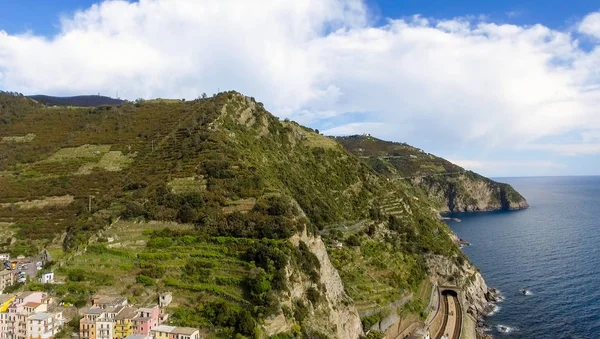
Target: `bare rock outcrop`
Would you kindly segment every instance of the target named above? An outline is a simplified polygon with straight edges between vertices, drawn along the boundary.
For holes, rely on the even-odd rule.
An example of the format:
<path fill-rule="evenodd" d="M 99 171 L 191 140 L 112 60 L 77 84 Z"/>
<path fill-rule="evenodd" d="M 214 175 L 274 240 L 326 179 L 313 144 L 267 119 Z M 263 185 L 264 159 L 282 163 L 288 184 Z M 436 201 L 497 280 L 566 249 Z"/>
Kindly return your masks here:
<path fill-rule="evenodd" d="M 320 237 L 310 235 L 305 231 L 295 235 L 289 239 L 294 246 L 299 246 L 301 242 L 306 244 L 311 253 L 315 255 L 320 264 L 319 273 L 319 280 L 316 284 L 308 278 L 305 273 L 291 266 L 286 270 L 289 292 L 281 301 L 282 305 L 292 309 L 295 301 L 301 301 L 306 305 L 310 305 L 310 314 L 304 322 L 312 329 L 328 335 L 334 338 L 340 338 L 357 339 L 363 332 L 361 320 L 352 300 L 346 293 L 339 274 L 330 261 L 325 245 Z M 277 316 L 265 322 L 265 329 L 268 335 L 291 331 L 294 325 L 294 321 L 282 313 Z M 314 305 L 306 293 L 311 287 L 320 291 L 322 295 L 322 300 Z"/>

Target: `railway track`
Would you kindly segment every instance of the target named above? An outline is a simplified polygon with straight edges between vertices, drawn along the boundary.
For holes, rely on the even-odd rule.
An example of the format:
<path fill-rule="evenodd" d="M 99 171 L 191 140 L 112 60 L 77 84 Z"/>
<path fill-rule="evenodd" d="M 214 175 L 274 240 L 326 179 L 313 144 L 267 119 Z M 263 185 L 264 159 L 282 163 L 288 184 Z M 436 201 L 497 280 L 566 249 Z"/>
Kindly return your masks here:
<path fill-rule="evenodd" d="M 462 324 L 462 310 L 460 306 L 459 301 L 457 297 L 453 296 L 454 301 L 456 306 L 455 308 L 456 312 L 456 318 L 455 316 L 456 321 L 452 338 L 457 339 L 459 339 L 461 334 Z"/>
<path fill-rule="evenodd" d="M 449 306 L 448 295 L 444 295 L 442 294 L 440 309 L 442 313 L 442 325 L 434 337 L 436 339 L 441 339 L 444 335 L 449 327 L 453 328 L 451 336 L 447 339 L 459 339 L 461 334 L 462 326 L 462 311 L 459 302 L 458 298 L 455 296 L 451 296 L 454 307 L 453 312 L 454 310 L 454 326 L 448 326 L 453 324 L 448 324 L 449 318 L 450 308 Z"/>
<path fill-rule="evenodd" d="M 441 295 L 440 302 L 440 310 L 442 313 L 443 317 L 442 324 L 440 328 L 433 338 L 437 339 L 441 339 L 444 334 L 444 332 L 446 328 L 448 320 L 448 313 L 449 313 L 447 297 L 446 295 Z"/>

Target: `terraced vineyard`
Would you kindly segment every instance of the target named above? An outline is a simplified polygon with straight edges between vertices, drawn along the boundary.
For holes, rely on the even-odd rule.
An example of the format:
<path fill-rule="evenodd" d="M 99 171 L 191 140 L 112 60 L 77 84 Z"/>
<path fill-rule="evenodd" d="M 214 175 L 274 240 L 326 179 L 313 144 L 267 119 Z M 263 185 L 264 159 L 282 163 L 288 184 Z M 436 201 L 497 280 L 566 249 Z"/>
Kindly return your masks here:
<path fill-rule="evenodd" d="M 25 288 L 48 290 L 61 301 L 83 305 L 92 292 L 120 292 L 141 303 L 151 299 L 159 291 L 171 290 L 175 295 L 171 318 L 175 324 L 202 327 L 207 333 L 227 339 L 237 334 L 251 336 L 266 329 L 272 318 L 283 319 L 289 336 L 320 337 L 338 332 L 334 325 L 323 320 L 341 309 L 353 310 L 353 301 L 360 311 L 376 311 L 415 293 L 427 276 L 426 253 L 455 257 L 460 254 L 448 236 L 448 227 L 439 222 L 424 194 L 407 182 L 387 180 L 334 141 L 292 121 L 281 121 L 267 112 L 259 101 L 229 91 L 210 98 L 191 101 L 157 100 L 91 108 L 58 107 L 46 108 L 26 98 L 0 93 L 0 238 L 0 250 L 17 254 L 34 254 L 47 247 L 56 261 L 57 278 L 65 284 L 48 286 L 29 285 Z M 337 274 L 321 280 L 321 262 L 304 241 L 289 241 L 300 234 L 315 240 L 313 248 L 320 248 L 319 230 L 329 246 L 329 253 L 317 253 L 324 259 L 328 255 L 341 277 L 341 294 L 327 296 L 326 286 Z"/>

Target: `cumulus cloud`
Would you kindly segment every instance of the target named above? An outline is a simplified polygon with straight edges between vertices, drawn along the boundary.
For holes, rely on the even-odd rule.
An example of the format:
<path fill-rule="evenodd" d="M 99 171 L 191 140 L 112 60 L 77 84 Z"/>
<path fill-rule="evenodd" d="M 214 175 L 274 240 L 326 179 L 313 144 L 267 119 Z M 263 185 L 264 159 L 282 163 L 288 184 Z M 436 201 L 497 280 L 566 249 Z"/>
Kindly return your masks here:
<path fill-rule="evenodd" d="M 0 87 L 14 91 L 63 95 L 99 92 L 110 95 L 117 91 L 126 98 L 149 97 L 194 98 L 205 92 L 234 89 L 257 98 L 276 114 L 318 127 L 326 118 L 327 132 L 336 134 L 368 132 L 380 137 L 426 146 L 453 147 L 470 144 L 486 147 L 509 146 L 517 148 L 536 143 L 543 137 L 600 132 L 600 46 L 585 51 L 578 46 L 577 32 L 557 31 L 541 25 L 521 26 L 489 22 L 484 19 L 466 18 L 439 20 L 417 16 L 401 19 L 390 19 L 385 26 L 369 25 L 369 10 L 362 0 L 247 1 L 243 0 L 142 0 L 138 2 L 106 1 L 61 19 L 61 32 L 50 38 L 32 34 L 12 35 L 0 32 Z M 600 36 L 598 12 L 584 17 L 577 31 L 592 36 Z M 360 113 L 361 121 L 348 121 L 347 113 Z"/>
<path fill-rule="evenodd" d="M 600 38 L 600 12 L 596 12 L 588 15 L 583 19 L 579 26 L 579 32 L 590 35 L 597 38 Z"/>

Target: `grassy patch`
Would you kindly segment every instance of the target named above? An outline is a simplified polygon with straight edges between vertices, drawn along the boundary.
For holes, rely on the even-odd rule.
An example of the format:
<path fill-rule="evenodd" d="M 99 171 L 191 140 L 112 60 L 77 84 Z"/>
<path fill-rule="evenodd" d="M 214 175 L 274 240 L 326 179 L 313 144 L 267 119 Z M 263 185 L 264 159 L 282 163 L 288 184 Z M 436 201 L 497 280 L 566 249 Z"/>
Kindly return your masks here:
<path fill-rule="evenodd" d="M 132 157 L 124 155 L 121 151 L 109 151 L 103 155 L 101 159 L 96 163 L 87 163 L 78 169 L 77 174 L 90 174 L 94 168 L 104 169 L 104 170 L 112 172 L 119 171 L 129 166 L 133 161 Z"/>
<path fill-rule="evenodd" d="M 22 209 L 40 209 L 48 207 L 62 207 L 66 206 L 70 204 L 74 201 L 74 197 L 69 195 L 65 195 L 67 196 L 48 197 L 40 200 L 22 201 L 7 203 L 0 203 L 0 207 L 7 208 L 14 207 Z"/>
<path fill-rule="evenodd" d="M 0 141 L 0 142 L 5 143 L 24 143 L 33 141 L 36 136 L 34 133 L 29 133 L 24 136 L 4 136 Z"/>
<path fill-rule="evenodd" d="M 205 191 L 207 186 L 207 181 L 200 175 L 199 177 L 195 177 L 175 178 L 168 182 L 168 186 L 174 194 L 179 194 L 200 193 Z"/>
<path fill-rule="evenodd" d="M 51 156 L 43 161 L 50 162 L 61 162 L 70 160 L 75 159 L 97 159 L 99 160 L 101 156 L 109 152 L 111 147 L 110 145 L 86 145 L 81 146 L 72 148 L 63 148 L 59 150 Z"/>

